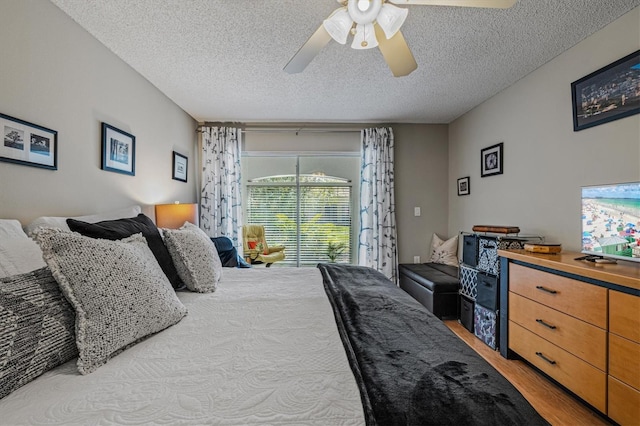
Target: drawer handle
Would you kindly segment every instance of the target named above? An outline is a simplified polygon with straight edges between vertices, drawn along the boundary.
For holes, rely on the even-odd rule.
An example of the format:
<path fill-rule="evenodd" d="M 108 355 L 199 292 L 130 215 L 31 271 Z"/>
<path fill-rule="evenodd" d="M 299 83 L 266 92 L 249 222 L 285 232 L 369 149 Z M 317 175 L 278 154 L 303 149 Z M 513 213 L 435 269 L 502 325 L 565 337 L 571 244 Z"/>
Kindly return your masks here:
<path fill-rule="evenodd" d="M 547 362 L 552 365 L 555 365 L 556 363 L 557 362 L 546 357 L 540 352 L 536 352 L 535 354 Z"/>
<path fill-rule="evenodd" d="M 536 322 L 550 329 L 556 329 L 556 326 L 548 324 L 544 320 L 540 319 L 536 319 Z"/>
<path fill-rule="evenodd" d="M 552 294 L 557 294 L 557 292 L 556 290 L 548 289 L 542 286 L 536 286 L 536 288 L 542 291 Z"/>

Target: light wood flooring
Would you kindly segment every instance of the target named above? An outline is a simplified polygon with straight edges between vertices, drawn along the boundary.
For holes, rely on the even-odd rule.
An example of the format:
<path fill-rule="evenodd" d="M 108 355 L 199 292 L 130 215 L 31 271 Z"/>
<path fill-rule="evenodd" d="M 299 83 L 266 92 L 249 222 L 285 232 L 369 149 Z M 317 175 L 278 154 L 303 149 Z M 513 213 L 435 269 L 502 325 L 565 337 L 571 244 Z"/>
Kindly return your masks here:
<path fill-rule="evenodd" d="M 457 320 L 443 321 L 452 331 L 494 367 L 499 372 L 513 384 L 537 411 L 543 417 L 554 426 L 611 425 L 607 421 L 575 398 L 547 379 L 526 363 L 520 360 L 508 360 L 502 357 L 498 351 L 494 351 L 462 326 Z"/>

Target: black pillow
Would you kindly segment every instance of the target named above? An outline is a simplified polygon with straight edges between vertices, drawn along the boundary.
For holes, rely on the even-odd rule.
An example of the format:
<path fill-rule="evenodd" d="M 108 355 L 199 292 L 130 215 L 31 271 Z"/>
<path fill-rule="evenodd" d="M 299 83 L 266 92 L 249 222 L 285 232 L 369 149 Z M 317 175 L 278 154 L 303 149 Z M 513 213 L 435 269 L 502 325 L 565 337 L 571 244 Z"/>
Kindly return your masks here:
<path fill-rule="evenodd" d="M 160 266 L 175 290 L 185 287 L 185 285 L 179 276 L 168 250 L 165 245 L 157 227 L 150 218 L 141 213 L 137 217 L 103 221 L 94 224 L 71 219 L 67 219 L 67 223 L 70 229 L 87 237 L 111 240 L 117 240 L 128 237 L 137 233 L 142 233 Z"/>
<path fill-rule="evenodd" d="M 215 246 L 221 261 L 223 267 L 230 267 L 247 268 L 252 267 L 243 260 L 238 254 L 236 249 L 233 245 L 232 240 L 227 237 L 210 237 L 211 241 L 213 242 Z"/>

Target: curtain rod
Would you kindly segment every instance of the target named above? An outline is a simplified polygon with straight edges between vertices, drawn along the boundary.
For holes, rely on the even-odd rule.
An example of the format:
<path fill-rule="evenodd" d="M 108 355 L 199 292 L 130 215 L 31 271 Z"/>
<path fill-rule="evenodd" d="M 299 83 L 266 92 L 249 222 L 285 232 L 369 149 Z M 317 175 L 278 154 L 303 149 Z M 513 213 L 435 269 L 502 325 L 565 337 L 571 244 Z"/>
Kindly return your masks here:
<path fill-rule="evenodd" d="M 308 128 L 304 127 L 296 128 L 261 128 L 258 127 L 254 128 L 249 128 L 241 130 L 245 133 L 295 133 L 296 135 L 302 133 L 354 133 L 356 132 L 358 133 L 363 129 L 359 128 Z"/>
<path fill-rule="evenodd" d="M 232 127 L 240 128 L 242 132 L 247 133 L 257 132 L 264 133 L 345 133 L 359 132 L 363 129 L 369 127 L 380 127 L 385 125 L 372 123 L 355 125 L 353 124 L 325 124 L 319 123 L 315 125 L 292 123 L 276 123 L 272 124 L 266 123 L 254 123 L 224 122 L 205 122 L 197 127 L 196 131 L 200 132 L 203 127 L 217 126 Z"/>

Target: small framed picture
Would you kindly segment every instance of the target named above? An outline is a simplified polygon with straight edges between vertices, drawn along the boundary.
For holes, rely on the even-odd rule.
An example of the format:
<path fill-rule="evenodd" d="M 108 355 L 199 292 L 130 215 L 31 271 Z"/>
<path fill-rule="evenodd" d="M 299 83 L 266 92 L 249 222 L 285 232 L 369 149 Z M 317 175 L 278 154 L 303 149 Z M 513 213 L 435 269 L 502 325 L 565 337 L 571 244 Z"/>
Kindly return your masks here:
<path fill-rule="evenodd" d="M 502 174 L 503 172 L 503 143 L 500 143 L 481 150 L 481 177 L 484 177 Z"/>
<path fill-rule="evenodd" d="M 457 184 L 458 190 L 457 192 L 458 196 L 467 195 L 471 194 L 470 193 L 470 177 L 468 176 L 466 177 L 460 178 L 457 180 Z"/>
<path fill-rule="evenodd" d="M 187 182 L 188 162 L 188 158 L 174 151 L 173 154 L 173 168 L 172 179 L 180 181 Z"/>
<path fill-rule="evenodd" d="M 57 170 L 57 131 L 53 130 L 18 119 L 0 113 L 0 127 L 3 137 L 3 142 L 0 146 L 0 161 L 54 170 Z"/>
<path fill-rule="evenodd" d="M 106 123 L 102 123 L 102 169 L 105 170 L 135 176 L 135 136 L 114 127 Z"/>

